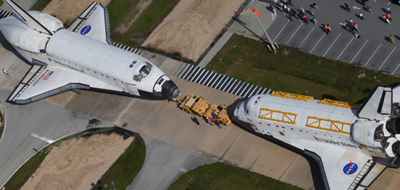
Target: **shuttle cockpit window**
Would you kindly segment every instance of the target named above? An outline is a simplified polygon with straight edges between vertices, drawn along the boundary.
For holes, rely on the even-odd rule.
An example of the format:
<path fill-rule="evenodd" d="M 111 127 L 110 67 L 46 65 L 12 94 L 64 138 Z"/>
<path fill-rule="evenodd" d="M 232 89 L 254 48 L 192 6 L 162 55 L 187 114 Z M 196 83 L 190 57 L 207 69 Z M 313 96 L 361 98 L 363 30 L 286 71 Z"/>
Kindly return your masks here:
<path fill-rule="evenodd" d="M 146 62 L 146 65 L 142 66 L 143 67 L 139 70 L 139 74 L 138 75 L 134 75 L 133 79 L 138 82 L 139 82 L 144 78 L 150 73 L 153 66 L 150 63 Z"/>

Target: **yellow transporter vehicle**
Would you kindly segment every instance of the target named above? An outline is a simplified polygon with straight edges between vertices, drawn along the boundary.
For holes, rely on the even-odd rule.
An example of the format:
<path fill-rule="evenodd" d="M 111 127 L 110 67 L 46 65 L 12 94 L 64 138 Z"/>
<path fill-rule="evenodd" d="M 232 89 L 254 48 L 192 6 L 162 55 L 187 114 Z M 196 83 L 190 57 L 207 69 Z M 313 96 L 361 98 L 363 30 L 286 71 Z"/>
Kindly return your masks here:
<path fill-rule="evenodd" d="M 182 109 L 183 111 L 197 115 L 203 117 L 207 117 L 211 118 L 214 122 L 219 122 L 224 125 L 230 125 L 231 121 L 227 113 L 226 107 L 221 105 L 211 104 L 202 97 L 201 96 L 193 95 L 187 95 L 183 100 L 179 101 L 178 102 L 178 107 Z M 218 117 L 212 117 L 212 113 L 213 113 Z"/>

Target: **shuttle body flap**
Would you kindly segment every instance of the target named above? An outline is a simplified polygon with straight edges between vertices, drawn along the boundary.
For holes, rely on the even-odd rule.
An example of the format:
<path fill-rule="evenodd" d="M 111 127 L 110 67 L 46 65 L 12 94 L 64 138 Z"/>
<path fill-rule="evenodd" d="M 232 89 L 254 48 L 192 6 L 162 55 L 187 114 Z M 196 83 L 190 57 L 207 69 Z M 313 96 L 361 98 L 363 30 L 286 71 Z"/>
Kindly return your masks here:
<path fill-rule="evenodd" d="M 90 37 L 99 41 L 113 45 L 112 43 L 110 29 L 109 15 L 106 7 L 97 2 L 93 2 L 79 17 L 75 19 L 75 20 L 68 28 L 68 30 Z"/>

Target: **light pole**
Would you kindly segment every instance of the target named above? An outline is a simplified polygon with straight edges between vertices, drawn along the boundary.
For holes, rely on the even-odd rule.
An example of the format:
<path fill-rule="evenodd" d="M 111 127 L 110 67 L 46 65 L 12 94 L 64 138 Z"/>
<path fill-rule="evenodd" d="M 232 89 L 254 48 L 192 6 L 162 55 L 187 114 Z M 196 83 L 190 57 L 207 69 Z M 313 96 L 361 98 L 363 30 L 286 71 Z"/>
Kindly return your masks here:
<path fill-rule="evenodd" d="M 272 48 L 276 54 L 276 46 L 275 48 L 274 44 L 267 33 L 265 28 L 263 26 L 260 20 L 257 16 L 257 15 L 261 17 L 262 18 L 264 17 L 259 13 L 257 9 L 253 8 L 251 10 L 253 11 L 254 15 L 258 21 L 263 30 L 269 41 L 272 47 Z"/>

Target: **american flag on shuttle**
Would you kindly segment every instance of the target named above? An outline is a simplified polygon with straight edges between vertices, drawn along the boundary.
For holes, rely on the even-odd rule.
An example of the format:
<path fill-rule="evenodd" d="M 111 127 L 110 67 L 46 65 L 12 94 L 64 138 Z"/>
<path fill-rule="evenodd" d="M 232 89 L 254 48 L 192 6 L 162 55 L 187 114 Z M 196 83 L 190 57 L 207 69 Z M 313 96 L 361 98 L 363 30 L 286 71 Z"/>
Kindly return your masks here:
<path fill-rule="evenodd" d="M 48 80 L 50 77 L 54 72 L 55 71 L 51 71 L 47 73 L 43 78 L 43 80 Z"/>
<path fill-rule="evenodd" d="M 85 73 L 84 70 L 80 69 L 79 72 L 84 73 Z"/>
<path fill-rule="evenodd" d="M 321 138 L 314 137 L 316 141 L 323 142 L 323 139 Z"/>

